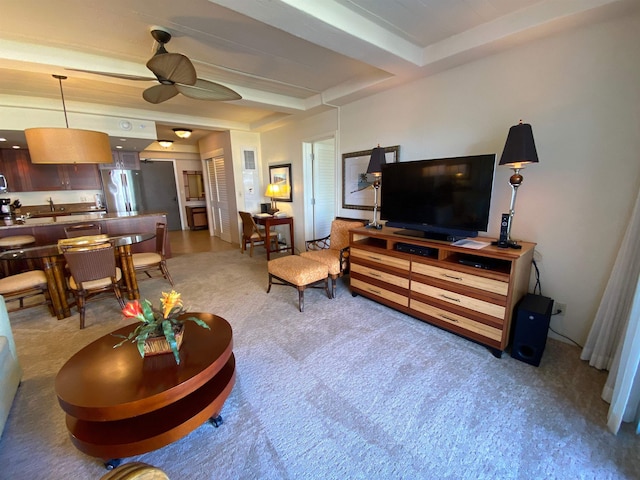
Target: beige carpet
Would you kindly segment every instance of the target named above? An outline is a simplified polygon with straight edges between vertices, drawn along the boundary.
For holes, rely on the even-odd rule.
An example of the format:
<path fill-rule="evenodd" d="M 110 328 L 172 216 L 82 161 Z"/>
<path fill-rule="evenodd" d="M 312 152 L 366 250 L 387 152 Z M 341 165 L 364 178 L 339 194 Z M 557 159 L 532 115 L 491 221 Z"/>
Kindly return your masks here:
<path fill-rule="evenodd" d="M 339 282 L 337 299 L 329 300 L 318 289 L 306 292 L 306 312 L 297 311 L 297 293 L 291 287 L 275 286 L 268 296 L 265 254 L 252 258 L 234 251 L 178 256 L 169 260 L 170 272 L 191 311 L 209 311 L 227 318 L 234 330 L 234 350 L 237 362 L 237 382 L 222 412 L 224 423 L 219 429 L 206 423 L 184 438 L 159 450 L 123 461 L 142 461 L 160 467 L 173 479 L 521 479 L 640 479 L 640 439 L 627 424 L 616 437 L 606 431 L 607 404 L 599 398 L 606 375 L 580 361 L 578 348 L 550 339 L 539 369 L 505 356 L 496 360 L 487 349 L 361 297 L 352 298 L 344 281 Z M 87 329 L 78 330 L 78 316 L 60 321 L 48 316 L 42 307 L 10 315 L 25 375 L 0 443 L 0 479 L 99 479 L 105 472 L 102 461 L 82 454 L 71 445 L 53 387 L 56 371 L 78 349 L 123 324 L 116 301 L 109 299 L 87 305 Z M 155 279 L 140 283 L 142 295 L 157 304 L 161 291 L 170 289 L 167 282 Z"/>

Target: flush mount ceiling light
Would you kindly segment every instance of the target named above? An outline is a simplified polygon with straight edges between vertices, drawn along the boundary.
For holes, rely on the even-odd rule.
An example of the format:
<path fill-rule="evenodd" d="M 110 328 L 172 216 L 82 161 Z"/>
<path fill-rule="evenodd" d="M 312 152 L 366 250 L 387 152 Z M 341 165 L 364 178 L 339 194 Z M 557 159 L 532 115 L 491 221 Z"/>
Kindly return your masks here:
<path fill-rule="evenodd" d="M 173 142 L 174 141 L 168 140 L 158 140 L 158 144 L 162 147 L 164 148 L 168 148 L 172 146 Z"/>
<path fill-rule="evenodd" d="M 69 128 L 67 115 L 62 86 L 62 81 L 67 76 L 53 75 L 59 81 L 66 128 L 32 128 L 24 130 L 31 161 L 35 164 L 88 164 L 109 163 L 113 162 L 108 135 L 106 133 L 86 130 L 74 129 Z"/>
<path fill-rule="evenodd" d="M 174 128 L 173 131 L 176 135 L 177 136 L 182 139 L 186 139 L 190 137 L 192 133 L 192 130 L 188 129 L 180 128 Z"/>

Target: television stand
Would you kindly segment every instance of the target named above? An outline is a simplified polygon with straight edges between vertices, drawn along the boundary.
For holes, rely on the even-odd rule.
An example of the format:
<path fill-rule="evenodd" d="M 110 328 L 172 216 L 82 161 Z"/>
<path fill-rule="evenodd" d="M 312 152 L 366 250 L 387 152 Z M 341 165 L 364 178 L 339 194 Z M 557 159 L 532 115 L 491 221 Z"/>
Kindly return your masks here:
<path fill-rule="evenodd" d="M 403 229 L 392 232 L 398 236 L 399 235 L 418 238 L 429 240 L 452 242 L 454 242 L 474 235 L 471 234 L 463 236 L 459 236 L 448 233 L 432 232 L 408 229 Z"/>
<path fill-rule="evenodd" d="M 535 243 L 523 242 L 520 250 L 498 248 L 490 244 L 480 249 L 470 249 L 437 241 L 424 239 L 421 231 L 419 238 L 408 238 L 407 231 L 385 226 L 381 230 L 361 228 L 350 229 L 350 288 L 352 295 L 363 296 L 488 347 L 493 356 L 498 359 L 509 343 L 514 306 L 528 291 Z M 495 239 L 481 238 L 488 242 Z"/>

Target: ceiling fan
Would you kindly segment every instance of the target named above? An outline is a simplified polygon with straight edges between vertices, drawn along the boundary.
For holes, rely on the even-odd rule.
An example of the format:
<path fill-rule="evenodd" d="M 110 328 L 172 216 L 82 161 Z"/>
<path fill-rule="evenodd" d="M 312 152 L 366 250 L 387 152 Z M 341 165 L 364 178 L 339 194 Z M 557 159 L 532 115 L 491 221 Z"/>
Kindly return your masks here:
<path fill-rule="evenodd" d="M 146 64 L 147 68 L 154 74 L 156 78 L 122 74 L 77 69 L 73 70 L 130 80 L 145 81 L 158 81 L 159 85 L 152 86 L 143 91 L 143 97 L 147 102 L 158 104 L 170 99 L 180 93 L 190 98 L 201 100 L 222 101 L 237 100 L 242 98 L 238 93 L 227 87 L 217 83 L 197 78 L 195 68 L 190 60 L 185 55 L 167 52 L 165 45 L 172 39 L 171 32 L 161 27 L 153 26 L 150 31 L 152 36 L 158 44 L 155 54 Z"/>

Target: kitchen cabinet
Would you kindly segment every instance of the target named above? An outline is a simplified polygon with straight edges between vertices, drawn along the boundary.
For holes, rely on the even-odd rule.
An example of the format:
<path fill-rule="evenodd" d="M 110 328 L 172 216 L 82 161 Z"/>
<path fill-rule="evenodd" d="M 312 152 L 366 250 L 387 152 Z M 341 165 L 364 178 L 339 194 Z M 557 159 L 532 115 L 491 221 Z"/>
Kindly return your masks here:
<path fill-rule="evenodd" d="M 112 151 L 113 163 L 111 164 L 100 164 L 99 169 L 104 170 L 124 169 L 127 170 L 140 170 L 140 166 L 139 153 L 134 151 L 126 151 L 116 150 Z"/>
<path fill-rule="evenodd" d="M 102 190 L 102 185 L 98 167 L 94 164 L 32 164 L 27 150 L 11 150 L 3 149 L 2 154 L 2 168 L 9 185 L 9 190 L 13 192 L 28 191 L 88 190 Z"/>
<path fill-rule="evenodd" d="M 23 150 L 4 149 L 0 149 L 0 174 L 4 175 L 6 179 L 8 187 L 8 192 L 17 192 L 26 191 L 24 180 L 20 173 L 18 166 L 20 162 L 28 161 L 28 153 Z"/>

